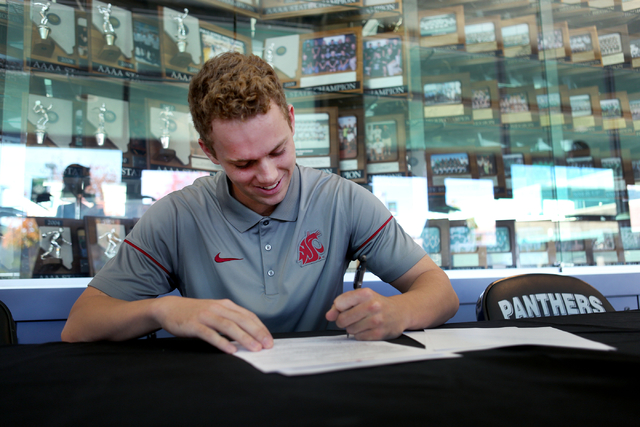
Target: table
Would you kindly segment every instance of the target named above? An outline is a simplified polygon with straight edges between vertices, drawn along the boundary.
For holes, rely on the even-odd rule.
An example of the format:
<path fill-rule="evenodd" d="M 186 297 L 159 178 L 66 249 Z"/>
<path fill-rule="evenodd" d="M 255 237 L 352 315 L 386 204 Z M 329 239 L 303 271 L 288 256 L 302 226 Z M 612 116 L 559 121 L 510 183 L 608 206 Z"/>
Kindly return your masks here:
<path fill-rule="evenodd" d="M 427 361 L 298 377 L 261 373 L 242 360 L 222 353 L 200 341 L 185 339 L 136 340 L 118 343 L 54 343 L 0 347 L 0 425 L 55 425 L 252 426 L 455 426 L 490 425 L 500 426 L 581 425 L 635 425 L 640 414 L 637 404 L 640 386 L 640 311 L 632 311 L 525 320 L 474 322 L 442 326 L 451 327 L 551 326 L 619 348 L 615 353 L 532 346 L 524 346 L 466 353 L 460 358 Z"/>

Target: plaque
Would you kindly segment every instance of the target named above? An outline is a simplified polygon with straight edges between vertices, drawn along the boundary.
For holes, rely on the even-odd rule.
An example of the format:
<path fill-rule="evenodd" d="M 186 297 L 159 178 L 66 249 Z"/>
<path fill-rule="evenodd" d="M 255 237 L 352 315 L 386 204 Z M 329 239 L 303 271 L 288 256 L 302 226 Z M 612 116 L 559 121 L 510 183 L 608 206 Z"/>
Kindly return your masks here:
<path fill-rule="evenodd" d="M 554 242 L 557 233 L 555 224 L 551 221 L 518 221 L 515 226 L 519 253 L 519 267 L 548 267 L 554 265 L 556 261 L 556 248 Z"/>
<path fill-rule="evenodd" d="M 508 193 L 512 188 L 512 165 L 524 165 L 525 163 L 524 157 L 522 153 L 511 153 L 509 154 L 503 154 L 502 157 L 504 173 L 505 181 L 505 186 Z"/>
<path fill-rule="evenodd" d="M 496 221 L 494 236 L 491 238 L 492 242 L 486 245 L 486 253 L 487 267 L 492 268 L 508 268 L 517 266 L 517 257 L 515 241 L 515 221 L 511 220 L 507 221 Z"/>
<path fill-rule="evenodd" d="M 200 25 L 200 37 L 202 49 L 202 57 L 204 62 L 221 54 L 227 52 L 236 52 L 246 54 L 251 53 L 251 40 L 248 38 L 224 29 L 215 25 L 202 22 Z"/>
<path fill-rule="evenodd" d="M 89 275 L 89 270 L 87 260 L 86 246 L 84 236 L 84 222 L 80 220 L 55 218 L 36 217 L 26 219 L 32 223 L 29 227 L 35 232 L 38 238 L 37 245 L 23 249 L 20 278 L 58 278 L 85 277 Z"/>
<path fill-rule="evenodd" d="M 469 227 L 466 221 L 450 221 L 450 243 L 451 265 L 452 269 L 461 268 L 473 268 L 486 267 L 486 247 L 479 247 L 476 237 L 475 229 Z"/>
<path fill-rule="evenodd" d="M 366 153 L 364 141 L 364 117 L 362 109 L 339 110 L 337 122 L 338 122 L 338 133 L 340 160 L 339 165 L 340 175 L 344 178 L 352 180 L 359 183 L 367 183 L 366 168 Z"/>
<path fill-rule="evenodd" d="M 312 109 L 303 109 L 295 110 L 295 132 L 293 137 L 296 153 L 297 163 L 304 166 L 331 171 L 337 173 L 339 160 L 339 147 L 337 121 L 337 115 L 338 111 L 336 107 L 319 107 Z"/>
<path fill-rule="evenodd" d="M 229 10 L 240 14 L 246 16 L 259 19 L 261 18 L 261 9 L 259 0 L 211 0 L 207 3 L 217 7 Z"/>
<path fill-rule="evenodd" d="M 611 265 L 615 265 L 624 263 L 624 251 L 618 227 L 618 223 L 614 221 L 588 221 L 585 225 L 591 229 L 593 237 L 587 246 L 587 256 L 590 260 L 590 264 L 600 266 Z"/>
<path fill-rule="evenodd" d="M 88 216 L 84 218 L 86 234 L 90 275 L 95 276 L 108 261 L 115 256 L 123 243 L 126 236 L 131 230 L 137 221 L 137 219 L 130 219 L 106 217 L 94 217 Z"/>
<path fill-rule="evenodd" d="M 422 79 L 423 99 L 423 108 L 424 116 L 426 121 L 471 121 L 471 89 L 469 73 L 461 73 L 436 76 L 423 75 Z"/>
<path fill-rule="evenodd" d="M 360 26 L 348 28 L 300 35 L 300 45 L 298 59 L 298 81 L 283 82 L 284 87 L 302 89 L 315 93 L 329 92 L 333 93 L 337 92 L 362 93 L 362 87 L 363 71 L 361 30 Z"/>
<path fill-rule="evenodd" d="M 364 93 L 367 94 L 388 96 L 401 95 L 406 95 L 408 91 L 408 65 L 404 42 L 402 36 L 395 33 L 383 33 L 375 36 L 371 36 L 364 38 L 363 58 L 364 60 Z"/>
<path fill-rule="evenodd" d="M 463 6 L 446 7 L 448 8 L 422 10 L 418 12 L 420 39 L 420 46 L 425 47 L 454 46 L 464 45 L 465 41 L 465 23 L 464 10 Z"/>
<path fill-rule="evenodd" d="M 631 62 L 629 47 L 628 34 L 627 25 L 625 25 L 598 30 L 598 40 L 602 58 L 602 66 L 613 66 L 627 62 Z"/>
<path fill-rule="evenodd" d="M 568 25 L 568 22 L 560 22 L 554 23 L 553 27 L 548 29 L 544 28 L 541 32 L 538 33 L 538 55 L 540 60 L 551 59 L 560 59 L 569 58 L 571 55 L 571 49 Z"/>
<path fill-rule="evenodd" d="M 135 60 L 132 15 L 130 11 L 114 5 L 96 0 L 92 0 L 91 15 L 92 22 L 90 34 L 91 48 L 91 71 L 121 77 L 126 77 L 135 75 L 137 69 Z"/>
<path fill-rule="evenodd" d="M 629 38 L 629 45 L 631 61 L 631 65 L 634 69 L 640 67 L 640 37 L 636 34 Z"/>
<path fill-rule="evenodd" d="M 602 126 L 602 116 L 600 113 L 600 103 L 599 90 L 597 86 L 585 87 L 587 88 L 571 89 L 569 92 L 569 98 L 572 118 L 574 131 L 581 132 L 585 132 Z"/>
<path fill-rule="evenodd" d="M 632 94 L 628 94 L 629 106 L 633 124 L 633 128 L 636 132 L 640 131 L 640 93 L 636 93 Z"/>
<path fill-rule="evenodd" d="M 149 149 L 149 161 L 152 167 L 174 167 L 179 169 L 220 170 L 220 168 L 209 160 L 198 144 L 199 137 L 195 128 L 187 105 L 167 102 L 159 100 L 146 99 L 148 145 Z"/>
<path fill-rule="evenodd" d="M 478 179 L 491 180 L 494 190 L 494 196 L 502 196 L 506 195 L 506 189 L 505 176 L 501 152 L 499 150 L 488 148 L 484 149 L 476 148 L 472 156 L 474 158 L 470 165 L 472 173 L 472 177 Z"/>
<path fill-rule="evenodd" d="M 601 54 L 597 31 L 595 26 L 591 26 L 569 30 L 569 34 L 571 53 L 571 61 L 575 63 L 586 62 L 591 62 L 597 65 L 601 65 Z"/>
<path fill-rule="evenodd" d="M 536 89 L 536 98 L 539 114 L 540 125 L 544 127 L 562 125 L 570 125 L 572 121 L 568 87 L 566 86 L 553 87 Z"/>
<path fill-rule="evenodd" d="M 202 65 L 202 52 L 199 20 L 193 16 L 189 15 L 189 9 L 175 10 L 162 6 L 158 6 L 162 24 L 161 41 L 162 60 L 164 76 L 169 79 L 188 82 L 194 74 L 198 72 Z"/>
<path fill-rule="evenodd" d="M 528 123 L 537 121 L 538 115 L 537 101 L 535 89 L 531 86 L 524 86 L 520 87 L 502 88 L 500 92 L 500 104 L 501 120 L 503 124 L 510 125 L 522 123 Z"/>
<path fill-rule="evenodd" d="M 421 244 L 422 248 L 426 251 L 430 258 L 440 267 L 445 269 L 450 268 L 450 238 L 449 221 L 446 219 L 428 219 L 420 236 Z"/>
<path fill-rule="evenodd" d="M 480 18 L 470 18 L 465 20 L 465 37 L 466 51 L 471 53 L 486 52 L 493 52 L 498 51 L 498 34 L 500 30 L 500 15 L 494 16 L 487 16 Z"/>
<path fill-rule="evenodd" d="M 405 116 L 401 114 L 391 115 L 369 117 L 365 118 L 365 146 L 367 162 L 367 174 L 406 173 L 407 169 L 406 162 L 406 141 Z"/>
<path fill-rule="evenodd" d="M 31 49 L 25 49 L 25 53 L 28 53 L 27 65 L 34 68 L 42 68 L 46 63 L 46 68 L 66 70 L 81 68 L 78 59 L 75 26 L 75 12 L 72 7 L 47 0 L 37 1 L 32 0 L 30 11 L 31 25 L 25 25 L 25 36 L 25 40 L 31 40 Z"/>
<path fill-rule="evenodd" d="M 86 108 L 85 133 L 85 147 L 117 149 L 124 153 L 128 151 L 128 146 L 130 137 L 129 128 L 129 105 L 126 101 L 98 96 L 92 96 L 87 99 Z"/>
<path fill-rule="evenodd" d="M 516 57 L 537 55 L 538 45 L 538 36 L 536 15 L 529 15 L 501 21 L 501 29 L 499 43 L 501 49 L 505 57 Z"/>
<path fill-rule="evenodd" d="M 445 194 L 445 179 L 451 178 L 472 179 L 471 160 L 469 154 L 464 151 L 457 151 L 443 148 L 430 150 L 425 152 L 427 171 L 429 194 Z"/>
<path fill-rule="evenodd" d="M 482 122 L 488 124 L 500 123 L 500 116 L 498 84 L 496 80 L 488 80 L 486 81 L 479 81 L 471 84 L 471 98 L 472 118 L 474 122 Z"/>
<path fill-rule="evenodd" d="M 25 94 L 24 96 L 28 106 L 27 121 L 27 145 L 44 146 L 56 147 L 69 146 L 71 142 L 72 128 L 72 101 L 31 94 Z"/>
<path fill-rule="evenodd" d="M 615 92 L 617 93 L 603 94 L 600 95 L 600 106 L 602 118 L 602 130 L 619 130 L 632 127 L 632 118 L 628 98 L 626 92 Z"/>
<path fill-rule="evenodd" d="M 261 19 L 276 19 L 288 17 L 294 17 L 310 15 L 319 15 L 348 10 L 355 6 L 362 6 L 362 0 L 338 0 L 311 2 L 291 0 L 264 0 L 260 3 L 262 4 Z"/>
<path fill-rule="evenodd" d="M 295 86 L 301 75 L 300 71 L 301 61 L 300 48 L 301 50 L 300 37 L 298 34 L 269 38 L 265 39 L 265 52 L 263 59 L 273 67 L 280 81 L 285 87 L 290 86 Z M 311 57 L 307 51 L 304 58 L 305 67 L 310 60 L 311 62 Z"/>
<path fill-rule="evenodd" d="M 360 8 L 360 13 L 374 17 L 397 16 L 402 16 L 403 9 L 402 6 L 402 1 L 398 0 L 363 0 L 363 4 L 361 10 Z"/>

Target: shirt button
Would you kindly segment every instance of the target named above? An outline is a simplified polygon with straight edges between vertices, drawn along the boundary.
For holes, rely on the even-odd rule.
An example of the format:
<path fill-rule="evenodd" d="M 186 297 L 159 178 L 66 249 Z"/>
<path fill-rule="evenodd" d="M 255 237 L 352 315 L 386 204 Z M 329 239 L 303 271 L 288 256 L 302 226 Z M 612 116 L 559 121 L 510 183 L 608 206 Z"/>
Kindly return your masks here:
<path fill-rule="evenodd" d="M 265 220 L 264 222 L 263 220 L 263 226 L 268 226 L 269 224 L 269 220 Z"/>
<path fill-rule="evenodd" d="M 274 276 L 275 272 L 272 270 L 270 270 L 267 272 L 268 276 Z"/>
<path fill-rule="evenodd" d="M 268 244 L 265 246 L 265 250 L 270 251 L 272 248 L 273 247 L 269 244 Z"/>

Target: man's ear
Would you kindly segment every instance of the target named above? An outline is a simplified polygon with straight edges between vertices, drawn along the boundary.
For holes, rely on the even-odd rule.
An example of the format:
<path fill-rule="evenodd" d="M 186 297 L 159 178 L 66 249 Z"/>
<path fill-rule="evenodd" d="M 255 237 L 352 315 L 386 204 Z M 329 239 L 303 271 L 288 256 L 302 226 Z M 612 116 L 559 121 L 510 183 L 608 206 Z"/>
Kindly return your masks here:
<path fill-rule="evenodd" d="M 220 163 L 217 159 L 211 152 L 207 146 L 202 139 L 198 139 L 198 141 L 199 145 L 207 157 L 215 164 L 219 165 Z"/>
<path fill-rule="evenodd" d="M 295 134 L 295 116 L 294 109 L 293 105 L 289 104 L 288 106 L 288 110 L 291 123 L 292 134 Z"/>

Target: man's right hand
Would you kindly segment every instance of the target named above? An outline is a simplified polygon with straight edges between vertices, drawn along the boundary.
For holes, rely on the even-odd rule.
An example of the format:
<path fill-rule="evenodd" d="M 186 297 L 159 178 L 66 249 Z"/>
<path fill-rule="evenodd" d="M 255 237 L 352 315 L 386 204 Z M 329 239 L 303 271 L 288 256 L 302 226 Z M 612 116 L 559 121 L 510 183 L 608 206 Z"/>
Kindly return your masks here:
<path fill-rule="evenodd" d="M 212 300 L 185 298 L 172 296 L 129 302 L 111 297 L 93 287 L 89 286 L 78 299 L 72 308 L 62 334 L 62 340 L 70 342 L 108 340 L 118 341 L 136 338 L 162 328 L 175 336 L 199 338 L 228 353 L 236 352 L 236 348 L 230 341 L 234 340 L 247 349 L 254 351 L 273 347 L 273 339 L 268 330 L 255 314 L 237 305 L 229 300 Z"/>

